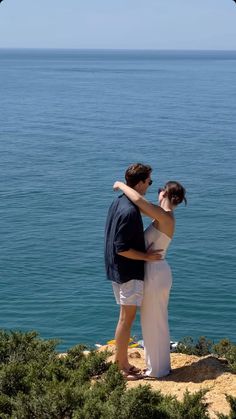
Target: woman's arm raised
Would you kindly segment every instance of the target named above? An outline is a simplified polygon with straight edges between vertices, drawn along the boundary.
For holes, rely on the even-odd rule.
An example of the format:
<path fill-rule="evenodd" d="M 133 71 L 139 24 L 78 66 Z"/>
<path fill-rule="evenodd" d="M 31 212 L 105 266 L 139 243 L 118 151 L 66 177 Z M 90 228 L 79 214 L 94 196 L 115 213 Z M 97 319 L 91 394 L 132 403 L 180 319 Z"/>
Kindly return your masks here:
<path fill-rule="evenodd" d="M 120 189 L 134 204 L 138 206 L 141 211 L 151 218 L 159 221 L 160 222 L 166 222 L 170 221 L 170 215 L 164 210 L 160 207 L 156 205 L 155 205 L 148 201 L 140 194 L 132 188 L 125 184 L 125 183 L 118 181 L 116 181 L 113 186 L 113 189 L 116 190 Z"/>

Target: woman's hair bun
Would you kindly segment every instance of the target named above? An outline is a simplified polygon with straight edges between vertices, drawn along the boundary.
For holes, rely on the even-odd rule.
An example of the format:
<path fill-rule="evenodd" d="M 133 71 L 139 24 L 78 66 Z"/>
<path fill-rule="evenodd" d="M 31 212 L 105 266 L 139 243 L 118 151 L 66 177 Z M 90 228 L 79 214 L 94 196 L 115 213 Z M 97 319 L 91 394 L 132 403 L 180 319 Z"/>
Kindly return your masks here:
<path fill-rule="evenodd" d="M 185 189 L 179 182 L 175 181 L 170 181 L 166 183 L 164 190 L 166 191 L 168 199 L 170 200 L 171 204 L 176 206 L 177 205 L 181 204 L 184 200 L 186 206 L 187 202 L 187 200 L 185 196 L 186 195 L 186 191 Z"/>

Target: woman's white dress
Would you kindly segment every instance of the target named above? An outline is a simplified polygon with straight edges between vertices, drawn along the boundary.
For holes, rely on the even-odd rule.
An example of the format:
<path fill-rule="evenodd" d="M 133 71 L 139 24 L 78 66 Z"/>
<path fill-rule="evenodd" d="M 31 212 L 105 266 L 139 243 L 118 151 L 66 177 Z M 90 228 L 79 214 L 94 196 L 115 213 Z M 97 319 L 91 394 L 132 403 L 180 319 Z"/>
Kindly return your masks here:
<path fill-rule="evenodd" d="M 163 249 L 163 260 L 155 262 L 146 262 L 145 267 L 144 292 L 144 297 L 141 309 L 141 321 L 144 344 L 145 357 L 147 368 L 146 375 L 159 378 L 169 374 L 170 370 L 170 341 L 168 321 L 168 307 L 169 295 L 172 283 L 172 276 L 170 268 L 165 258 L 166 252 L 171 240 L 167 235 L 161 232 L 151 223 L 145 231 L 145 241 L 146 247 L 152 250 Z"/>

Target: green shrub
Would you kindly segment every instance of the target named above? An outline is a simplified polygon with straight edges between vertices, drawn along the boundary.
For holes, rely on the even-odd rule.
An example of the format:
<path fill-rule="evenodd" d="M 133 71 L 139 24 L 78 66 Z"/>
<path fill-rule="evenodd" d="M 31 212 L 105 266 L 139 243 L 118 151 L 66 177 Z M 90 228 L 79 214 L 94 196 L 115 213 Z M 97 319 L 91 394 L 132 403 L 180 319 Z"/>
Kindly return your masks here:
<path fill-rule="evenodd" d="M 7 364 L 4 368 L 1 368 L 0 373 L 0 393 L 9 396 L 15 396 L 18 392 L 29 393 L 30 389 L 30 386 L 27 381 L 28 370 L 27 365 L 23 364 L 18 364 L 14 362 L 14 363 Z"/>
<path fill-rule="evenodd" d="M 200 390 L 200 391 L 193 394 L 191 394 L 187 391 L 185 392 L 184 397 L 182 402 L 175 402 L 176 406 L 175 410 L 177 414 L 176 419 L 207 419 L 210 417 L 207 410 L 208 406 L 208 404 L 204 399 L 205 393 L 206 395 L 207 390 Z"/>
<path fill-rule="evenodd" d="M 126 382 L 116 364 L 107 363 L 108 352 L 91 351 L 88 355 L 84 355 L 85 346 L 78 345 L 71 349 L 66 357 L 59 357 L 56 351 L 56 341 L 44 341 L 34 332 L 25 333 L 0 331 L 0 419 L 147 419 L 204 419 L 208 419 L 207 405 L 204 399 L 205 391 L 192 394 L 186 393 L 181 403 L 174 397 L 161 395 L 161 392 L 153 391 L 149 385 L 139 386 L 127 390 Z M 194 344 L 192 339 L 188 337 L 189 341 L 181 341 L 186 354 L 192 351 L 197 355 L 209 352 L 210 342 L 202 337 Z M 231 366 L 235 366 L 235 346 L 228 342 L 215 347 L 215 353 L 224 354 Z M 231 415 L 227 419 L 235 418 L 235 399 L 229 396 L 228 401 L 231 407 Z"/>
<path fill-rule="evenodd" d="M 229 368 L 232 373 L 236 373 L 236 345 L 232 343 L 229 339 L 222 339 L 219 343 L 214 345 L 213 350 L 215 354 L 216 354 L 220 357 L 224 357 L 228 363 Z"/>
<path fill-rule="evenodd" d="M 111 364 L 107 372 L 104 377 L 104 385 L 108 393 L 111 393 L 118 388 L 123 392 L 125 391 L 126 387 L 126 382 L 123 376 L 118 369 L 117 365 L 115 364 Z"/>
<path fill-rule="evenodd" d="M 12 405 L 11 398 L 8 396 L 4 394 L 1 394 L 0 397 L 0 406 L 1 418 L 3 418 L 11 416 L 12 410 Z"/>
<path fill-rule="evenodd" d="M 55 359 L 56 355 L 55 349 L 59 341 L 54 339 L 55 340 L 44 340 L 40 339 L 38 333 L 33 331 L 32 332 L 24 333 L 18 331 L 14 331 L 8 332 L 0 329 L 0 364 L 3 363 L 19 362 L 26 363 L 33 360 L 42 361 L 44 362 L 50 359 Z"/>
<path fill-rule="evenodd" d="M 195 341 L 190 337 L 186 337 L 181 340 L 178 344 L 176 350 L 176 352 L 182 353 L 190 355 L 203 356 L 205 356 L 211 353 L 212 353 L 212 347 L 213 343 L 211 340 L 207 339 L 203 336 L 199 337 L 197 341 Z"/>
<path fill-rule="evenodd" d="M 226 339 L 223 339 L 213 346 L 213 350 L 217 355 L 221 357 L 225 357 L 225 356 L 230 349 L 231 349 L 232 345 L 232 344 L 230 340 L 225 338 Z"/>
<path fill-rule="evenodd" d="M 80 368 L 80 370 L 85 370 L 89 377 L 90 378 L 94 377 L 92 376 L 100 375 L 107 371 L 109 367 L 112 364 L 107 362 L 108 353 L 104 351 L 99 352 L 95 351 L 91 351 L 81 363 Z"/>
<path fill-rule="evenodd" d="M 88 349 L 87 346 L 83 345 L 76 345 L 68 351 L 67 355 L 64 359 L 65 364 L 67 368 L 72 369 L 72 370 L 80 367 L 81 363 L 81 361 L 85 359 L 85 356 L 84 351 Z"/>
<path fill-rule="evenodd" d="M 228 362 L 230 370 L 232 373 L 236 374 L 236 345 L 232 346 L 228 353 L 226 355 L 226 359 Z"/>
<path fill-rule="evenodd" d="M 229 415 L 219 414 L 216 416 L 220 419 L 236 419 L 236 398 L 229 395 L 226 395 L 226 398 L 229 404 L 231 409 Z"/>
<path fill-rule="evenodd" d="M 85 391 L 85 401 L 83 406 L 82 406 L 74 412 L 73 419 L 88 419 L 92 418 L 95 419 L 99 418 L 104 419 L 110 418 L 118 419 L 122 408 L 121 403 L 121 398 L 124 393 L 126 389 L 126 384 L 123 376 L 118 370 L 118 365 L 112 364 L 107 371 L 103 376 Z"/>
<path fill-rule="evenodd" d="M 134 419 L 144 419 L 148 418 L 152 419 L 156 418 L 165 419 L 171 418 L 163 405 L 165 398 L 160 392 L 156 392 L 152 391 L 149 385 L 141 386 L 140 384 L 138 387 L 130 389 L 124 393 L 121 399 L 122 410 L 121 412 L 120 419 L 127 419 L 125 418 Z"/>
<path fill-rule="evenodd" d="M 85 392 L 83 386 L 72 387 L 70 383 L 52 383 L 46 387 L 44 394 L 37 394 L 37 391 L 33 392 L 29 395 L 19 394 L 15 400 L 12 412 L 12 417 L 19 419 L 67 419 L 71 418 L 75 409 L 77 409 L 85 403 Z"/>
<path fill-rule="evenodd" d="M 227 395 L 226 398 L 227 400 L 230 405 L 231 410 L 229 415 L 229 419 L 236 419 L 236 397 L 233 397 L 229 395 Z"/>

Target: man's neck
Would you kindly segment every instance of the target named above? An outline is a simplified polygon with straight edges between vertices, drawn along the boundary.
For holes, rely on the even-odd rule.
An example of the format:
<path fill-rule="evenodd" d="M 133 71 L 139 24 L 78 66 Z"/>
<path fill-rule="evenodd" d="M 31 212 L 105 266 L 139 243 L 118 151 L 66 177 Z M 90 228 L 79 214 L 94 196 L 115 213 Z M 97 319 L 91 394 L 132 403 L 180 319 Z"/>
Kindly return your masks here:
<path fill-rule="evenodd" d="M 132 189 L 133 189 L 139 193 L 139 194 L 143 196 L 144 194 L 139 185 L 135 185 Z"/>

